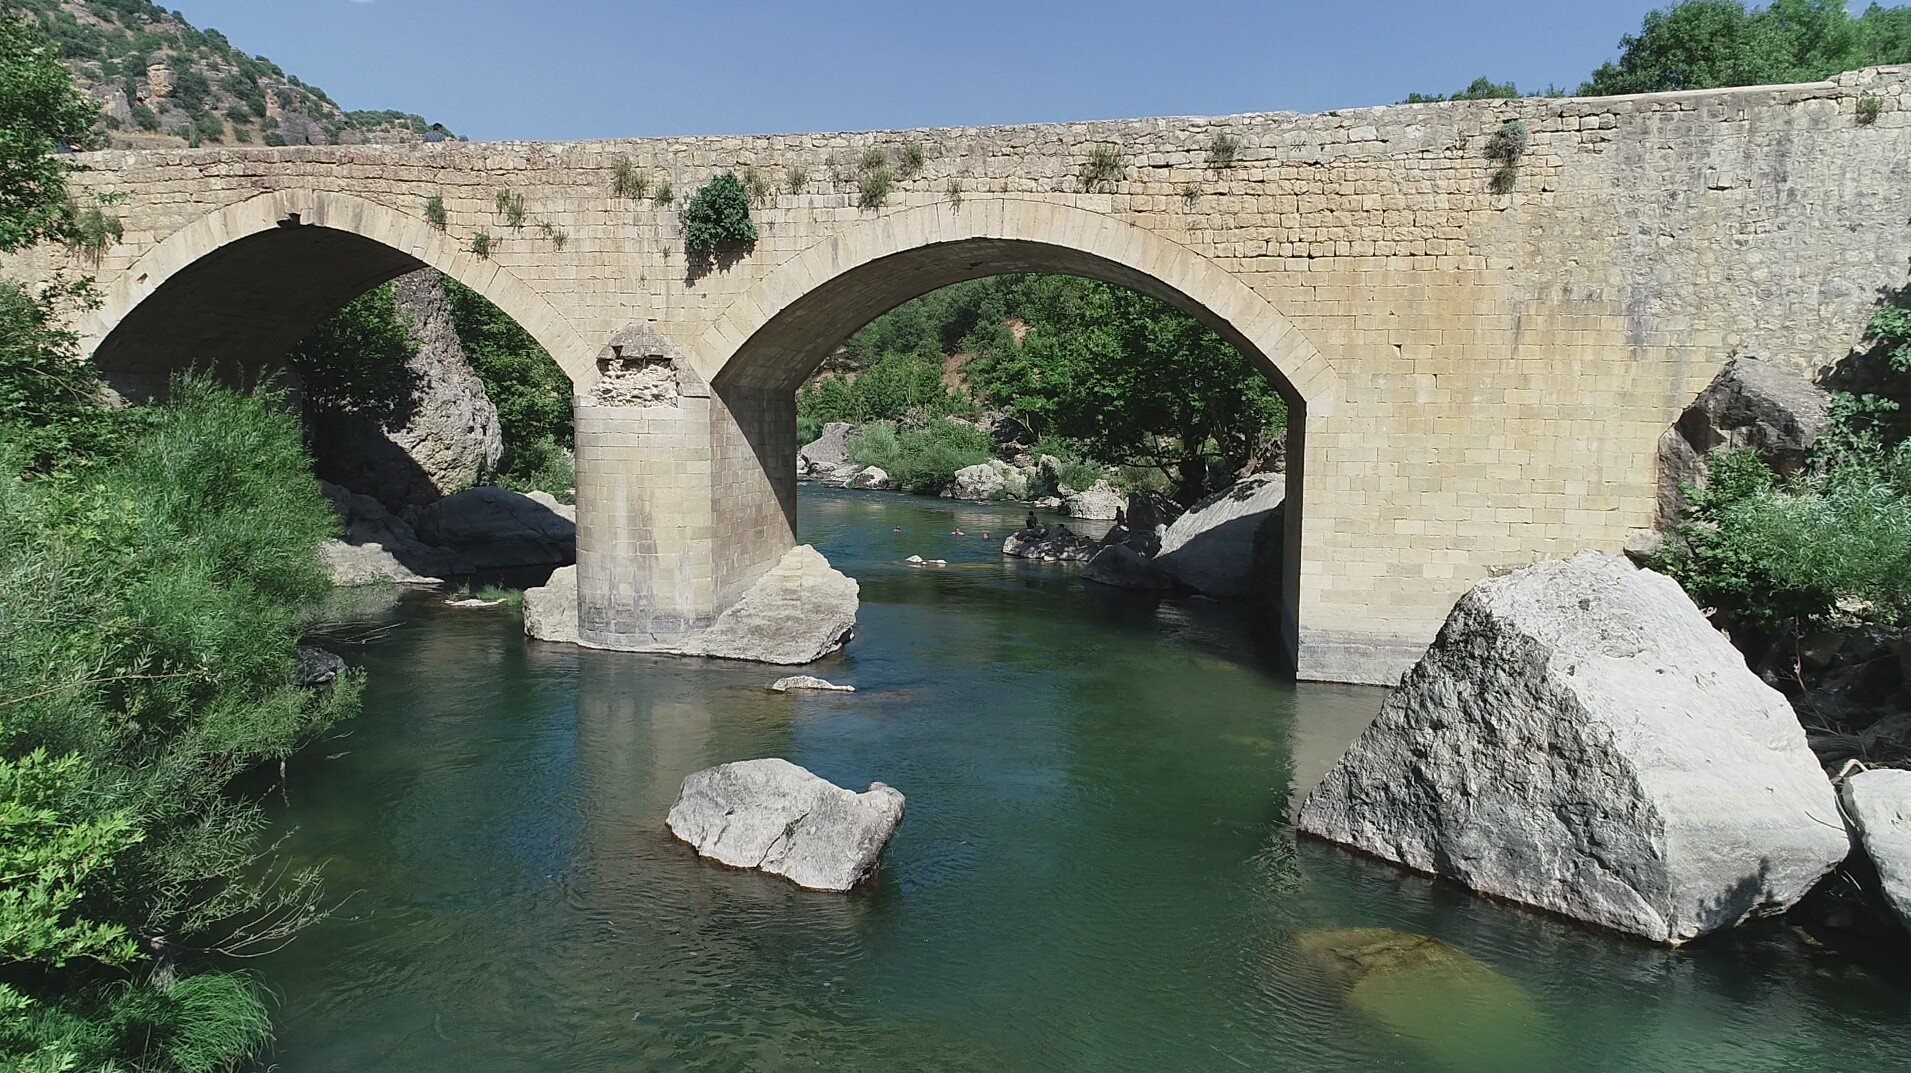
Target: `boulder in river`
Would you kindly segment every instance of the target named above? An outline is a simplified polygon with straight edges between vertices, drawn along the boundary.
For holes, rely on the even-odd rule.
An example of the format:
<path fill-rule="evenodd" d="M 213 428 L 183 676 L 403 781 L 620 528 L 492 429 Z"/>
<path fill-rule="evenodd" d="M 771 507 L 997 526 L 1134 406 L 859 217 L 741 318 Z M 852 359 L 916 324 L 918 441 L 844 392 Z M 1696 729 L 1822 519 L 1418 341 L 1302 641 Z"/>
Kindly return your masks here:
<path fill-rule="evenodd" d="M 416 527 L 420 539 L 452 552 L 466 571 L 571 563 L 575 560 L 576 523 L 551 505 L 509 489 L 488 486 L 468 489 L 433 503 L 419 512 Z"/>
<path fill-rule="evenodd" d="M 836 684 L 815 676 L 801 675 L 781 678 L 775 681 L 770 687 L 771 691 L 781 693 L 796 691 L 848 692 L 855 692 L 854 686 Z"/>
<path fill-rule="evenodd" d="M 1027 479 L 1014 467 L 995 458 L 985 462 L 963 468 L 956 471 L 950 484 L 944 493 L 945 497 L 968 501 L 988 501 L 1009 498 L 1019 498 L 1027 492 Z"/>
<path fill-rule="evenodd" d="M 1279 474 L 1260 474 L 1246 478 L 1200 501 L 1165 528 L 1155 565 L 1181 585 L 1208 596 L 1233 599 L 1249 597 L 1254 588 L 1256 541 L 1265 525 L 1281 526 L 1286 477 Z"/>
<path fill-rule="evenodd" d="M 680 797 L 667 818 L 672 835 L 694 847 L 700 855 L 730 866 L 778 875 L 808 890 L 850 891 L 874 869 L 881 852 L 903 818 L 905 795 L 877 781 L 861 794 L 837 786 L 784 759 L 770 758 L 729 763 L 694 773 L 684 780 Z"/>
<path fill-rule="evenodd" d="M 299 686 L 307 688 L 324 688 L 333 685 L 341 674 L 346 673 L 347 665 L 342 658 L 326 650 L 308 646 L 299 646 L 296 650 L 296 662 L 295 679 Z"/>
<path fill-rule="evenodd" d="M 577 567 L 566 566 L 553 571 L 545 585 L 524 590 L 522 607 L 525 633 L 532 638 L 554 642 L 576 644 L 579 640 L 579 624 Z"/>
<path fill-rule="evenodd" d="M 1004 556 L 1044 561 L 1087 562 L 1093 557 L 1097 546 L 1095 541 L 1072 531 L 1064 524 L 1019 530 L 1005 539 L 1003 550 Z"/>
<path fill-rule="evenodd" d="M 1102 479 L 1086 490 L 1069 492 L 1063 496 L 1062 509 L 1068 517 L 1086 520 L 1114 520 L 1125 505 L 1127 499 L 1106 481 Z"/>
<path fill-rule="evenodd" d="M 789 665 L 806 664 L 840 648 L 853 634 L 859 603 L 857 582 L 833 568 L 815 548 L 803 544 L 790 550 L 709 627 L 684 643 L 684 654 Z"/>
<path fill-rule="evenodd" d="M 1173 582 L 1151 559 L 1125 542 L 1104 543 L 1093 555 L 1083 575 L 1086 580 L 1107 586 L 1148 591 L 1159 591 L 1173 588 Z"/>
<path fill-rule="evenodd" d="M 1793 904 L 1850 851 L 1833 792 L 1785 698 L 1759 679 L 1673 580 L 1613 556 L 1589 552 L 1482 582 L 1459 600 L 1430 649 L 1388 698 L 1378 718 L 1301 804 L 1300 829 L 1488 894 L 1674 945 Z"/>
<path fill-rule="evenodd" d="M 417 535 L 411 525 L 393 514 L 375 498 L 321 480 L 318 484 L 338 516 L 344 531 L 342 540 L 326 541 L 320 553 L 334 585 L 352 587 L 381 583 L 412 584 L 438 584 L 438 574 L 459 572 L 454 558 L 444 550 L 425 544 Z"/>
<path fill-rule="evenodd" d="M 875 466 L 869 466 L 858 471 L 850 481 L 849 486 L 856 489 L 885 491 L 894 490 L 898 484 L 885 470 Z"/>
<path fill-rule="evenodd" d="M 1911 928 L 1911 771 L 1899 769 L 1875 769 L 1854 773 L 1844 780 L 1841 791 L 1846 813 L 1876 871 L 1885 900 L 1902 924 Z"/>

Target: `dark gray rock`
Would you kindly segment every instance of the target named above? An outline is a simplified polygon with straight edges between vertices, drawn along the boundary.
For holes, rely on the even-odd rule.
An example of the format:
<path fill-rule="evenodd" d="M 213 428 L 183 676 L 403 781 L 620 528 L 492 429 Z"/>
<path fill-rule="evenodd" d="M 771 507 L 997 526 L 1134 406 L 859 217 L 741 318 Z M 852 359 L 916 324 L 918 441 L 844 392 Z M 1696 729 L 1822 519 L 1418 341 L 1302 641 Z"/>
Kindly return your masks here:
<path fill-rule="evenodd" d="M 1197 503 L 1165 530 L 1155 564 L 1178 583 L 1204 595 L 1223 598 L 1244 598 L 1253 594 L 1257 538 L 1264 525 L 1280 526 L 1285 493 L 1285 477 L 1278 474 L 1260 474 L 1245 479 Z"/>
<path fill-rule="evenodd" d="M 1083 575 L 1086 580 L 1113 587 L 1150 591 L 1161 591 L 1173 588 L 1173 581 L 1155 565 L 1154 561 L 1128 544 L 1119 542 L 1101 545 L 1096 551 Z"/>
<path fill-rule="evenodd" d="M 336 682 L 339 676 L 347 672 L 347 665 L 342 658 L 331 652 L 313 647 L 301 646 L 296 649 L 296 662 L 295 679 L 298 685 L 305 688 L 328 688 Z"/>
<path fill-rule="evenodd" d="M 1658 449 L 1659 491 L 1659 525 L 1667 530 L 1679 521 L 1686 505 L 1682 487 L 1702 485 L 1705 475 L 1704 455 L 1723 447 L 1753 449 L 1780 473 L 1795 472 L 1804 465 L 1829 416 L 1830 394 L 1801 375 L 1781 365 L 1751 357 L 1733 357 L 1661 438 Z"/>
<path fill-rule="evenodd" d="M 575 558 L 575 523 L 551 507 L 528 496 L 500 487 L 479 487 L 457 493 L 433 503 L 418 513 L 416 527 L 419 538 L 434 546 L 443 548 L 453 554 L 464 572 L 514 567 L 572 563 Z"/>
<path fill-rule="evenodd" d="M 1075 533 L 1063 524 L 1032 529 L 1024 529 L 1010 535 L 1004 542 L 1003 554 L 1008 557 L 1045 561 L 1086 562 L 1093 558 L 1098 544 L 1086 536 Z"/>

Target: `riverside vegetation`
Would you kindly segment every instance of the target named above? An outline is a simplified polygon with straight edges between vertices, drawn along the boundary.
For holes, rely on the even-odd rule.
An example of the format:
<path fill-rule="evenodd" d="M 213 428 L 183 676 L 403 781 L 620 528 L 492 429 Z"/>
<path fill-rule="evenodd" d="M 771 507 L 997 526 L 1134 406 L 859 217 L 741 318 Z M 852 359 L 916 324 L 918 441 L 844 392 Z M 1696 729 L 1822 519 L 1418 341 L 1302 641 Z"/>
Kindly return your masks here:
<path fill-rule="evenodd" d="M 315 548 L 338 524 L 309 471 L 296 420 L 271 398 L 240 396 L 197 379 L 179 380 L 164 407 L 109 411 L 51 303 L 86 301 L 87 287 L 76 281 L 43 295 L 0 286 L 0 572 L 11 594 L 0 614 L 0 978 L 0 1060 L 9 1070 L 223 1070 L 251 1057 L 270 1036 L 266 989 L 234 960 L 279 946 L 321 910 L 316 874 L 283 866 L 265 840 L 259 794 L 243 789 L 249 774 L 288 757 L 355 711 L 359 685 L 349 676 L 323 692 L 297 686 L 295 647 L 327 585 Z M 18 20 L 0 23 L 0 174 L 0 250 L 71 238 L 74 221 L 55 144 L 87 139 L 94 114 L 49 48 Z"/>

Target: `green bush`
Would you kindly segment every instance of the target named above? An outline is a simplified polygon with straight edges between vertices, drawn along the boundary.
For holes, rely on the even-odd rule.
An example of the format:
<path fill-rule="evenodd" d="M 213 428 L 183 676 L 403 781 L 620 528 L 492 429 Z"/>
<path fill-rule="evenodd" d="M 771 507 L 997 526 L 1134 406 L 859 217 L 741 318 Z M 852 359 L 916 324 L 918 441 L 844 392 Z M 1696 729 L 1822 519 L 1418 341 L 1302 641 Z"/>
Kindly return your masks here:
<path fill-rule="evenodd" d="M 1818 467 L 1789 480 L 1778 477 L 1751 451 L 1720 451 L 1708 456 L 1709 477 L 1702 487 L 1690 490 L 1688 515 L 1655 565 L 1676 579 L 1747 652 L 1760 649 L 1785 631 L 1807 632 L 1820 627 L 1861 623 L 1900 625 L 1911 620 L 1911 443 L 1885 448 L 1874 430 L 1853 432 L 1857 400 L 1841 395 L 1832 432 L 1826 435 Z"/>
<path fill-rule="evenodd" d="M 859 423 L 880 420 L 898 421 L 916 414 L 947 415 L 963 408 L 963 401 L 950 393 L 943 384 L 941 357 L 913 352 L 891 352 L 855 376 L 829 374 L 800 389 L 797 400 L 798 415 L 820 423 L 839 421 Z"/>
<path fill-rule="evenodd" d="M 418 344 L 396 304 L 396 292 L 391 284 L 384 284 L 352 300 L 316 328 L 289 353 L 288 362 L 301 379 L 303 397 L 308 404 L 336 411 L 375 411 L 389 404 L 390 389 Z"/>
<path fill-rule="evenodd" d="M 694 195 L 683 211 L 686 252 L 694 257 L 705 257 L 727 250 L 745 250 L 755 245 L 758 235 L 750 214 L 751 195 L 734 172 L 726 171 L 710 179 Z"/>
<path fill-rule="evenodd" d="M 17 451 L 0 464 L 0 577 L 13 595 L 0 609 L 0 856 L 41 860 L 33 885 L 0 891 L 0 1064 L 55 1069 L 226 1069 L 256 1054 L 270 1031 L 258 988 L 224 968 L 224 959 L 280 944 L 317 916 L 317 874 L 286 867 L 262 839 L 263 809 L 238 783 L 250 771 L 287 760 L 356 709 L 356 680 L 319 693 L 296 686 L 294 653 L 308 614 L 330 589 L 316 550 L 339 524 L 309 471 L 297 423 L 278 398 L 239 396 L 198 379 L 180 379 L 143 429 L 95 464 L 25 481 Z"/>
<path fill-rule="evenodd" d="M 862 172 L 858 178 L 858 207 L 867 210 L 877 210 L 885 204 L 893 184 L 893 176 L 887 165 L 879 165 Z"/>
<path fill-rule="evenodd" d="M 508 486 L 544 490 L 560 495 L 572 486 L 569 450 L 573 442 L 570 380 L 540 344 L 512 318 L 476 292 L 447 277 L 443 280 L 455 328 L 466 356 L 498 411 L 505 445 L 497 477 Z"/>
<path fill-rule="evenodd" d="M 1112 144 L 1102 143 L 1095 146 L 1081 166 L 1081 177 L 1084 189 L 1093 190 L 1120 177 L 1125 169 L 1124 158 L 1118 147 Z"/>
<path fill-rule="evenodd" d="M 446 204 L 442 196 L 435 194 L 428 197 L 425 202 L 424 211 L 427 223 L 437 231 L 445 231 L 448 226 L 448 216 Z"/>
<path fill-rule="evenodd" d="M 933 493 L 948 485 L 958 470 L 988 461 L 993 455 L 993 445 L 988 435 L 976 428 L 939 418 L 924 426 L 899 433 L 888 423 L 876 423 L 860 427 L 850 441 L 850 456 L 859 464 L 882 468 L 906 490 L 921 493 Z"/>

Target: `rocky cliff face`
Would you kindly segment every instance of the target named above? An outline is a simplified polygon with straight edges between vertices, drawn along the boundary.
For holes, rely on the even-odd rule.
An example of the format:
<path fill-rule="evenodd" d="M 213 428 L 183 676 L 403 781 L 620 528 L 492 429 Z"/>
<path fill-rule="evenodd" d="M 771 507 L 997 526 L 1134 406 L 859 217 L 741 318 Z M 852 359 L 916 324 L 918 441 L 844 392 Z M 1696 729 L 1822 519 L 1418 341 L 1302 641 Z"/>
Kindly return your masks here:
<path fill-rule="evenodd" d="M 381 406 L 369 411 L 316 410 L 307 414 L 316 471 L 323 479 L 375 498 L 394 511 L 425 505 L 474 484 L 497 467 L 504 446 L 497 410 L 467 360 L 455 330 L 440 274 L 428 268 L 400 278 L 394 285 L 397 308 L 418 344 Z"/>

